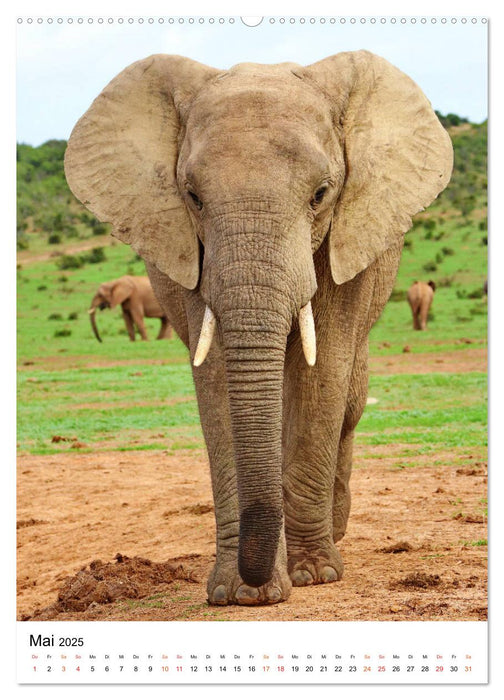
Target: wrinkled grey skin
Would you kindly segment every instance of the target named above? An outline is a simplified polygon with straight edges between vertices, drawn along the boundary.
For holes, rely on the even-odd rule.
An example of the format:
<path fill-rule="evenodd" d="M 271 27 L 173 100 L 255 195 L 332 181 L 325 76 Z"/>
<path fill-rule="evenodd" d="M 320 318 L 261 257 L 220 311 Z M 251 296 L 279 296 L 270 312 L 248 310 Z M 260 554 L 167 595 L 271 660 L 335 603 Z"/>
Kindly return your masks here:
<path fill-rule="evenodd" d="M 430 203 L 449 181 L 453 155 L 449 139 L 419 88 L 395 67 L 367 52 L 337 54 L 311 66 L 242 64 L 223 72 L 177 56 L 153 56 L 130 66 L 106 87 L 74 129 L 66 155 L 66 174 L 72 190 L 97 216 L 114 224 L 114 234 L 143 255 L 156 296 L 194 360 L 206 305 L 212 310 L 218 327 L 205 362 L 192 370 L 210 463 L 215 507 L 217 545 L 216 562 L 207 584 L 209 603 L 275 603 L 288 597 L 291 587 L 338 580 L 344 569 L 336 544 L 346 531 L 350 505 L 349 483 L 354 430 L 366 403 L 368 334 L 390 295 L 398 268 L 404 233 L 411 225 L 411 216 Z M 312 301 L 318 355 L 314 366 L 308 366 L 303 353 L 298 321 L 300 310 Z"/>

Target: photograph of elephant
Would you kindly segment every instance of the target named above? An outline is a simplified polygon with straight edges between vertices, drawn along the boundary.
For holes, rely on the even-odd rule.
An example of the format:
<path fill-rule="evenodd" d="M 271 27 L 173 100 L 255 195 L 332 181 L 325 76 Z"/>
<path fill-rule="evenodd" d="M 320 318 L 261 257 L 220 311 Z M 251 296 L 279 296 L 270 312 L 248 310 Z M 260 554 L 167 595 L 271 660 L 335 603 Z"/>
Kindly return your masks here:
<path fill-rule="evenodd" d="M 98 341 L 102 342 L 96 323 L 96 309 L 114 308 L 120 304 L 126 328 L 131 341 L 135 341 L 135 332 L 137 329 L 143 341 L 148 339 L 144 321 L 144 317 L 151 318 L 158 318 L 162 321 L 157 339 L 171 338 L 172 334 L 170 325 L 167 316 L 162 310 L 155 296 L 150 283 L 148 277 L 137 277 L 126 275 L 118 279 L 102 283 L 93 297 L 90 307 L 88 311 L 93 331 Z"/>
<path fill-rule="evenodd" d="M 19 350 L 18 617 L 23 620 L 486 620 L 486 298 L 472 294 L 486 278 L 486 117 L 457 117 L 458 101 L 443 115 L 423 86 L 373 47 L 334 51 L 322 23 L 312 30 L 314 61 L 292 53 L 287 60 L 250 61 L 251 50 L 224 68 L 186 52 L 152 51 L 120 67 L 90 98 L 75 120 L 58 162 L 67 198 L 60 219 L 80 231 L 80 246 L 96 244 L 93 227 L 106 225 L 101 260 L 63 273 L 57 261 L 76 252 L 75 237 L 62 234 L 60 256 L 35 257 L 43 232 L 33 215 L 22 217 L 19 277 L 20 346 Z M 67 335 L 52 336 L 44 353 L 29 343 L 39 318 L 53 306 L 87 309 L 99 275 L 103 278 L 88 311 L 97 340 L 96 309 L 121 307 L 129 338 L 146 337 L 144 318 L 161 319 L 160 339 L 172 326 L 177 334 L 168 343 L 126 343 L 117 333 L 98 345 L 79 315 Z M 22 146 L 21 178 L 35 160 L 34 147 Z M 415 322 L 405 301 L 407 288 L 429 269 L 436 282 L 416 282 L 407 294 Z M 436 310 L 424 331 L 435 286 Z M 216 42 L 225 29 L 211 28 L 209 42 Z M 37 307 L 29 291 L 38 288 Z"/>

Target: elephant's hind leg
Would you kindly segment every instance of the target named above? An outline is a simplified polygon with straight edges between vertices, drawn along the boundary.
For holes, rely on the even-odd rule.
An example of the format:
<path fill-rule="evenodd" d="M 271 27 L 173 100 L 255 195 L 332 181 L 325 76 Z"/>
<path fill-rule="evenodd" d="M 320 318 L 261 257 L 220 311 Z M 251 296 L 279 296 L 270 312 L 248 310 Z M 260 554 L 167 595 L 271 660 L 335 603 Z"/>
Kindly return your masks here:
<path fill-rule="evenodd" d="M 425 330 L 427 326 L 428 316 L 429 312 L 430 304 L 428 300 L 422 300 L 419 311 L 419 330 Z"/>

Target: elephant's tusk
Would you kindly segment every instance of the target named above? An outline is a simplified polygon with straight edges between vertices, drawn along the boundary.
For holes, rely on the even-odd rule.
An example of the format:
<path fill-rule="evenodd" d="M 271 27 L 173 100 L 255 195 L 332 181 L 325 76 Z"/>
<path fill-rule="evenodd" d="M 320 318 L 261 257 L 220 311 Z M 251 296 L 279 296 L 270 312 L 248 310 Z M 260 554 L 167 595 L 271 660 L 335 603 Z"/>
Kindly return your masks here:
<path fill-rule="evenodd" d="M 200 366 L 204 361 L 210 348 L 214 334 L 216 323 L 216 319 L 211 309 L 207 306 L 205 310 L 201 331 L 193 362 L 194 367 Z"/>
<path fill-rule="evenodd" d="M 314 319 L 313 316 L 311 302 L 309 302 L 299 311 L 299 324 L 303 351 L 308 365 L 310 366 L 314 366 L 316 361 L 316 339 Z"/>
<path fill-rule="evenodd" d="M 96 309 L 95 308 L 91 308 L 89 309 L 88 310 L 88 314 L 90 314 L 94 313 Z"/>

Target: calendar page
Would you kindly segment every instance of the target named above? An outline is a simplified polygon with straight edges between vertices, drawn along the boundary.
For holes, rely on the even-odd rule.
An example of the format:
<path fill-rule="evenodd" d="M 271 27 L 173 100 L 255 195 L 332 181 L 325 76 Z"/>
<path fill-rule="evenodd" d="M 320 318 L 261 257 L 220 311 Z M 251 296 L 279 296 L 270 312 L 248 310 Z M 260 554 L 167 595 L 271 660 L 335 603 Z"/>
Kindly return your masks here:
<path fill-rule="evenodd" d="M 17 177 L 17 682 L 21 688 L 61 684 L 472 685 L 488 683 L 487 317 L 489 293 L 487 201 L 488 17 L 476 14 L 339 14 L 310 13 L 265 15 L 200 14 L 175 6 L 153 13 L 139 4 L 135 12 L 21 13 L 16 17 Z"/>

